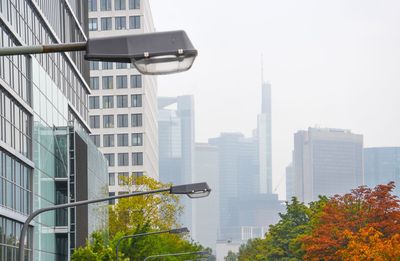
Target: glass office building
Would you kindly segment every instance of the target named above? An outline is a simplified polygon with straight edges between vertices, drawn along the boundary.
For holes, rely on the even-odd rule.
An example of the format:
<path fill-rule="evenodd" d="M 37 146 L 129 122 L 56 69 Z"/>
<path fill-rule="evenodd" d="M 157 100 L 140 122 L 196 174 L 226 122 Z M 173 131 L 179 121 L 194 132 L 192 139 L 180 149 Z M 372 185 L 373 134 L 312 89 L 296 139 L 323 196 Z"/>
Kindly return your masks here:
<path fill-rule="evenodd" d="M 107 168 L 105 159 L 89 138 L 90 130 L 86 122 L 88 118 L 88 96 L 90 92 L 87 82 L 89 78 L 88 66 L 81 52 L 0 57 L 0 260 L 17 260 L 17 250 L 20 230 L 23 222 L 32 211 L 48 206 L 96 197 L 107 193 Z M 86 41 L 87 36 L 87 2 L 78 0 L 1 0 L 0 5 L 0 47 Z M 39 216 L 32 222 L 26 243 L 26 260 L 68 260 L 71 251 L 76 247 L 84 244 L 89 232 L 104 225 L 106 212 L 105 208 L 100 206 L 92 206 L 46 213 Z M 88 216 L 95 217 L 99 220 L 88 220 Z"/>

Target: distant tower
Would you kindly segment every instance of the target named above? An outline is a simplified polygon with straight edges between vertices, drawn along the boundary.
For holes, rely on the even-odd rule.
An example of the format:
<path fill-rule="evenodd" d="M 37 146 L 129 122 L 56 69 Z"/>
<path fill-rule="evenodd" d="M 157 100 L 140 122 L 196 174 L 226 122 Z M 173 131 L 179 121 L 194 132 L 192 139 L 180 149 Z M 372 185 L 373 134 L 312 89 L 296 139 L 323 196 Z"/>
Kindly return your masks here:
<path fill-rule="evenodd" d="M 263 76 L 263 72 L 261 72 L 262 94 L 261 114 L 258 115 L 258 129 L 257 127 L 258 135 L 259 173 L 259 183 L 260 193 L 272 193 L 272 134 L 271 111 L 271 84 L 267 82 L 264 82 Z M 260 65 L 263 71 L 263 64 Z"/>

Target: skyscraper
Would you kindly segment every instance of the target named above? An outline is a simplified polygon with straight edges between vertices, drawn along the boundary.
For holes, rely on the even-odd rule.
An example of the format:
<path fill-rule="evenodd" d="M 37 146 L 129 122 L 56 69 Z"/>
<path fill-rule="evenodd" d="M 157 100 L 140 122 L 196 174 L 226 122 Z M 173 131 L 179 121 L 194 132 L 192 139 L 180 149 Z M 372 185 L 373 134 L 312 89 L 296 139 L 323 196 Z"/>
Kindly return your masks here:
<path fill-rule="evenodd" d="M 189 95 L 176 97 L 160 97 L 158 100 L 159 116 L 158 120 L 159 132 L 159 143 L 160 181 L 165 183 L 182 184 L 191 183 L 193 179 L 194 167 L 194 153 L 195 147 L 194 124 L 194 97 Z M 190 199 L 182 197 L 181 201 L 184 207 L 184 211 L 180 221 L 186 226 L 191 228 L 192 224 L 192 203 Z"/>
<path fill-rule="evenodd" d="M 193 207 L 193 214 L 192 237 L 194 241 L 198 242 L 204 246 L 212 248 L 214 251 L 216 248 L 218 224 L 219 208 L 219 181 L 218 148 L 205 143 L 195 143 L 195 165 L 193 182 L 202 182 L 206 181 L 212 189 L 212 193 L 205 199 L 192 201 Z"/>
<path fill-rule="evenodd" d="M 157 117 L 157 90 L 155 77 L 141 75 L 129 64 L 98 62 L 90 62 L 90 86 L 93 94 L 89 97 L 90 117 L 90 125 L 93 131 L 92 138 L 108 160 L 109 168 L 109 182 L 110 196 L 119 193 L 124 193 L 123 179 L 130 176 L 140 176 L 145 175 L 157 179 L 159 179 Z M 153 32 L 154 28 L 148 0 L 89 0 L 89 29 L 91 38 Z"/>
<path fill-rule="evenodd" d="M 272 193 L 272 128 L 271 115 L 272 117 L 271 108 L 271 83 L 262 82 L 262 99 L 261 114 L 258 115 L 258 125 L 257 129 L 258 139 L 258 146 L 259 168 L 259 179 L 260 193 Z"/>
<path fill-rule="evenodd" d="M 364 148 L 364 168 L 365 184 L 370 187 L 374 187 L 379 184 L 386 184 L 391 181 L 394 181 L 396 186 L 394 193 L 398 196 L 400 196 L 400 147 L 378 147 L 374 148 Z"/>
<path fill-rule="evenodd" d="M 295 179 L 295 194 L 300 201 L 308 202 L 318 200 L 319 195 L 331 196 L 335 194 L 341 194 L 350 192 L 350 190 L 363 184 L 363 139 L 362 135 L 354 134 L 348 130 L 334 129 L 309 128 L 308 131 L 299 131 L 294 134 L 294 141 L 293 164 Z"/>
<path fill-rule="evenodd" d="M 83 52 L 61 53 L 11 56 L 0 58 L 0 227 L 0 260 L 17 260 L 18 237 L 23 223 L 31 212 L 44 207 L 101 196 L 102 190 L 106 184 L 106 161 L 89 138 L 90 129 L 87 124 L 88 114 L 87 99 L 90 92 L 87 82 L 89 78 L 87 62 L 83 58 Z M 79 42 L 87 40 L 87 1 L 54 1 L 1 0 L 0 5 L 0 47 L 23 45 L 37 45 L 47 43 Z M 105 212 L 94 212 L 93 206 L 85 206 L 74 209 L 62 210 L 39 215 L 31 224 L 27 240 L 27 256 L 29 260 L 68 260 L 71 251 L 76 247 L 83 245 L 90 232 L 101 227 L 100 219 L 106 219 Z"/>
<path fill-rule="evenodd" d="M 295 195 L 295 178 L 293 165 L 292 163 L 286 167 L 286 201 L 290 202 L 292 197 L 296 196 Z"/>

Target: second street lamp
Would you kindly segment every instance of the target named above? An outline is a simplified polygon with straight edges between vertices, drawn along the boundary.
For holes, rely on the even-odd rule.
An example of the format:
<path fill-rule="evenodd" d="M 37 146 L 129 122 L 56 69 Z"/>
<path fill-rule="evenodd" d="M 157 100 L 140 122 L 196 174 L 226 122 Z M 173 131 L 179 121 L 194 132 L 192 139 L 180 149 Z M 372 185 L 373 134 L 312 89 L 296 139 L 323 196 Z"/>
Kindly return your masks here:
<path fill-rule="evenodd" d="M 36 210 L 30 214 L 24 223 L 20 233 L 19 246 L 19 260 L 24 261 L 24 251 L 26 234 L 29 227 L 30 222 L 37 216 L 42 213 L 59 209 L 63 209 L 68 208 L 102 202 L 129 197 L 146 195 L 151 194 L 155 194 L 168 192 L 171 194 L 184 194 L 188 196 L 197 194 L 202 194 L 207 197 L 211 190 L 205 181 L 202 183 L 196 183 L 184 185 L 174 186 L 148 191 L 132 192 L 134 193 L 125 194 L 104 198 L 89 200 L 79 201 L 71 203 L 62 204 Z"/>
<path fill-rule="evenodd" d="M 163 233 L 177 234 L 188 233 L 189 231 L 187 227 L 182 227 L 184 228 L 180 228 L 168 230 L 158 231 L 146 233 L 136 234 L 124 236 L 118 239 L 116 246 L 116 260 L 118 261 L 119 258 L 118 255 L 119 246 L 122 240 L 130 238 L 134 238 L 152 235 L 165 234 Z"/>
<path fill-rule="evenodd" d="M 85 60 L 96 61 L 101 61 L 125 63 L 132 63 L 140 73 L 152 75 L 168 74 L 186 71 L 190 69 L 197 55 L 197 51 L 184 31 L 169 31 L 167 32 L 161 32 L 120 36 L 89 39 L 85 42 L 59 44 L 30 46 L 23 46 L 0 48 L 0 56 L 42 53 L 81 51 L 86 51 L 85 56 Z"/>

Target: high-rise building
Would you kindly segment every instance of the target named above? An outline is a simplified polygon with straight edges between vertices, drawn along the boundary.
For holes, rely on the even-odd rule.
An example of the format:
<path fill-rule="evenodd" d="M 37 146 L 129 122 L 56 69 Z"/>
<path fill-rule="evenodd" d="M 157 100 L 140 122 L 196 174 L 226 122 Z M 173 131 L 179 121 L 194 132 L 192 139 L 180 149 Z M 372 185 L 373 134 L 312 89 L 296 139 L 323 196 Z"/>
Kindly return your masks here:
<path fill-rule="evenodd" d="M 342 194 L 350 192 L 350 190 L 363 184 L 363 136 L 351 133 L 349 130 L 333 129 L 310 128 L 306 131 L 298 131 L 294 136 L 293 166 L 295 175 L 295 194 L 299 200 L 307 203 L 317 200 L 319 195 L 331 196 L 335 194 Z"/>
<path fill-rule="evenodd" d="M 400 147 L 377 147 L 375 148 L 364 148 L 364 184 L 372 188 L 379 184 L 386 184 L 394 180 L 396 187 L 393 193 L 400 197 Z"/>
<path fill-rule="evenodd" d="M 89 122 L 93 132 L 91 136 L 93 140 L 108 160 L 109 172 L 109 194 L 113 195 L 125 192 L 124 181 L 126 177 L 145 175 L 157 179 L 159 178 L 157 116 L 157 93 L 156 78 L 139 74 L 131 64 L 103 62 L 90 62 L 90 86 L 93 94 L 89 97 Z M 145 0 L 89 0 L 89 34 L 91 38 L 154 32 L 154 27 L 149 2 Z"/>
<path fill-rule="evenodd" d="M 262 99 L 261 114 L 258 115 L 258 125 L 257 129 L 258 143 L 259 171 L 259 186 L 260 193 L 272 193 L 272 128 L 271 115 L 272 117 L 271 108 L 271 83 L 262 82 Z"/>
<path fill-rule="evenodd" d="M 292 163 L 286 167 L 286 201 L 290 202 L 293 196 L 294 197 L 295 195 L 295 178 L 293 165 Z"/>
<path fill-rule="evenodd" d="M 192 237 L 194 241 L 198 242 L 204 246 L 216 250 L 217 235 L 218 227 L 219 205 L 219 175 L 218 152 L 218 148 L 205 143 L 196 143 L 195 148 L 195 164 L 193 182 L 207 182 L 213 192 L 205 199 L 192 201 L 193 207 L 193 214 Z"/>
<path fill-rule="evenodd" d="M 220 209 L 219 222 L 219 232 L 218 239 L 234 239 L 238 238 L 241 229 L 240 225 L 237 221 L 238 214 L 235 209 L 231 209 L 231 202 L 240 197 L 245 197 L 259 193 L 259 173 L 257 151 L 257 143 L 255 138 L 245 138 L 241 133 L 223 133 L 217 138 L 209 139 L 209 144 L 218 148 L 219 166 L 219 203 Z"/>
<path fill-rule="evenodd" d="M 188 95 L 176 97 L 162 97 L 158 98 L 158 105 L 159 147 L 159 169 L 160 181 L 165 183 L 182 184 L 192 183 L 194 170 L 194 151 L 195 147 L 194 124 L 194 100 L 193 96 Z M 192 201 L 186 197 L 180 200 L 184 207 L 184 211 L 180 219 L 182 224 L 190 228 L 192 227 Z"/>
<path fill-rule="evenodd" d="M 89 138 L 88 113 L 87 101 L 90 90 L 87 82 L 89 78 L 87 62 L 83 58 L 83 52 L 9 56 L 0 58 L 0 224 L 0 260 L 17 260 L 18 239 L 22 224 L 31 212 L 44 207 L 102 196 L 107 180 L 107 168 L 105 159 Z M 1 0 L 0 5 L 0 48 L 19 45 L 37 45 L 47 43 L 79 42 L 87 40 L 87 1 L 76 1 Z M 26 249 L 26 260 L 68 260 L 73 249 L 84 244 L 90 232 L 101 227 L 101 221 L 106 220 L 106 212 L 98 207 L 85 206 L 74 209 L 62 210 L 40 214 L 31 224 L 28 234 Z"/>

